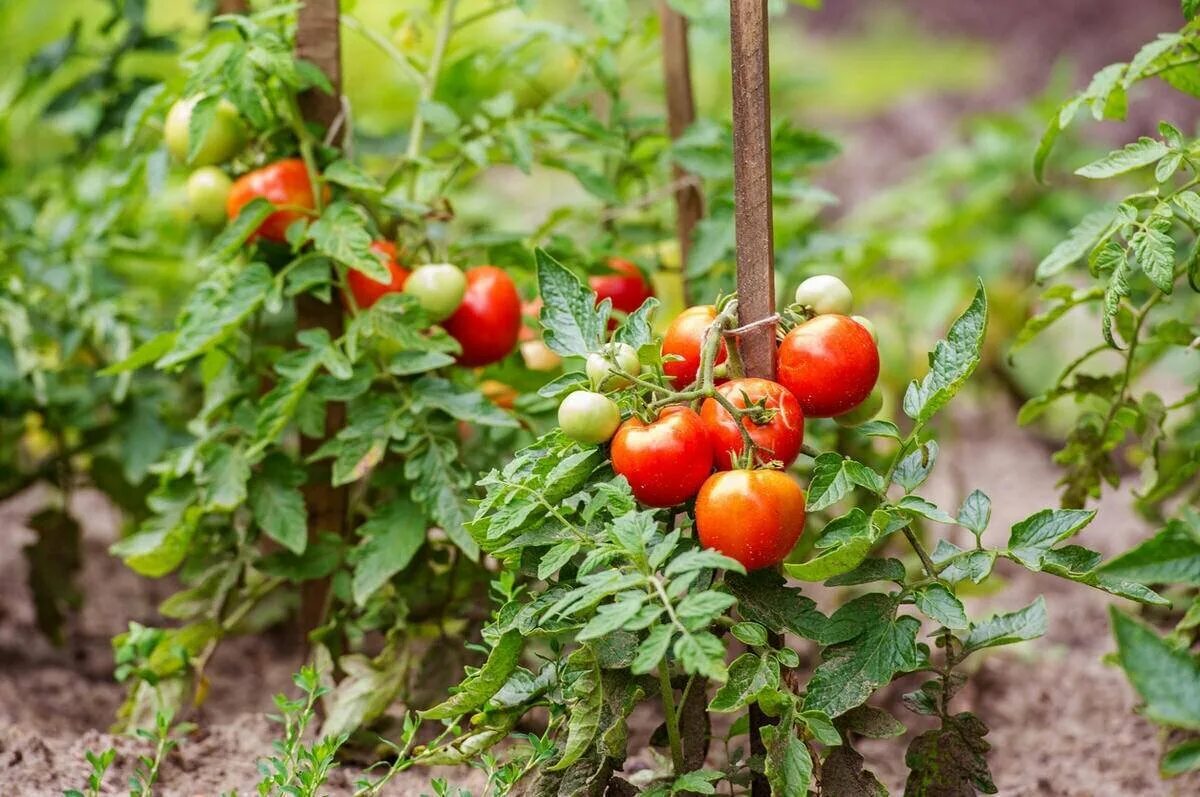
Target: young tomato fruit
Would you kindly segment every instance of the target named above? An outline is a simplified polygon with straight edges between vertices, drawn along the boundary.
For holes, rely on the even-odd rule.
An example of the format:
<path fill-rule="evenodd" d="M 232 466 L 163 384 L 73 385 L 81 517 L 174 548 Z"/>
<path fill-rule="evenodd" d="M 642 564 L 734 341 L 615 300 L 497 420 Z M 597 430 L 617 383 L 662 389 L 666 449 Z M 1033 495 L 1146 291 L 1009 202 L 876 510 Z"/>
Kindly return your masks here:
<path fill-rule="evenodd" d="M 654 295 L 652 288 L 636 265 L 629 261 L 617 258 L 609 258 L 608 265 L 613 273 L 589 276 L 588 284 L 597 295 L 597 304 L 607 298 L 611 299 L 613 309 L 627 314 L 636 311 L 646 299 Z M 608 328 L 613 329 L 617 326 L 616 319 L 610 319 Z"/>
<path fill-rule="evenodd" d="M 701 349 L 705 331 L 717 318 L 717 307 L 710 305 L 690 307 L 673 320 L 665 333 L 661 351 L 665 359 L 667 355 L 675 355 L 683 359 L 664 361 L 663 366 L 664 372 L 672 381 L 676 389 L 683 389 L 695 381 L 701 364 Z M 719 345 L 716 363 L 724 362 L 727 354 L 724 340 Z"/>
<path fill-rule="evenodd" d="M 762 469 L 758 470 L 732 470 L 714 474 L 703 485 L 696 500 L 695 513 L 697 534 L 702 545 L 737 560 L 749 571 L 774 566 L 784 561 L 801 535 L 805 521 L 805 494 L 795 480 L 782 471 Z"/>
<path fill-rule="evenodd" d="M 780 384 L 761 378 L 734 379 L 716 388 L 734 406 L 741 409 L 761 404 L 774 415 L 760 426 L 750 416 L 744 416 L 741 421 L 755 443 L 757 464 L 779 461 L 785 469 L 800 453 L 804 431 L 804 419 L 799 402 L 794 395 Z M 743 453 L 744 441 L 735 420 L 715 398 L 706 398 L 702 405 L 700 414 L 712 445 L 715 463 L 719 470 L 728 470 L 734 467 L 734 459 Z"/>
<path fill-rule="evenodd" d="M 357 307 L 363 310 L 370 308 L 384 295 L 402 290 L 410 274 L 408 270 L 399 265 L 397 249 L 392 242 L 385 240 L 375 240 L 370 246 L 371 251 L 376 254 L 388 270 L 390 277 L 388 283 L 379 282 L 367 275 L 355 269 L 348 269 L 347 282 Z"/>
<path fill-rule="evenodd" d="M 635 416 L 625 421 L 617 431 L 612 443 L 611 456 L 614 471 L 626 478 L 635 497 L 643 504 L 654 507 L 670 507 L 684 502 L 694 497 L 712 471 L 712 452 L 703 423 L 698 415 L 688 407 L 675 406 L 664 409 L 653 422 L 647 424 Z"/>
<path fill-rule="evenodd" d="M 864 316 L 858 315 L 852 315 L 850 318 L 865 328 L 871 336 L 873 341 L 878 345 L 878 334 L 874 323 Z"/>
<path fill-rule="evenodd" d="M 577 391 L 568 395 L 560 405 L 557 416 L 559 425 L 568 437 L 578 442 L 591 445 L 603 443 L 612 438 L 620 423 L 620 413 L 616 403 L 604 395 L 589 391 Z"/>
<path fill-rule="evenodd" d="M 187 180 L 186 189 L 188 204 L 197 219 L 206 224 L 217 225 L 225 220 L 225 209 L 227 198 L 232 186 L 232 181 L 225 173 L 215 166 L 204 166 L 193 171 Z"/>
<path fill-rule="evenodd" d="M 194 166 L 205 166 L 227 161 L 243 147 L 244 133 L 239 113 L 234 105 L 227 100 L 219 100 L 212 120 L 199 144 L 194 158 L 189 161 L 188 156 L 191 141 L 190 134 L 190 125 L 193 109 L 202 97 L 196 97 L 178 100 L 169 110 L 164 127 L 164 138 L 168 151 L 178 161 Z"/>
<path fill-rule="evenodd" d="M 516 345 L 521 326 L 521 302 L 515 285 L 506 272 L 494 266 L 486 265 L 471 268 L 466 273 L 467 287 L 458 308 L 442 325 L 460 344 L 463 349 L 457 361 L 464 366 L 483 366 L 499 361 L 512 352 Z"/>
<path fill-rule="evenodd" d="M 641 366 L 636 349 L 626 343 L 615 343 L 606 347 L 602 352 L 589 354 L 586 361 L 586 372 L 593 387 L 605 390 L 615 390 L 629 385 L 631 381 L 619 373 L 613 373 L 613 369 L 636 376 L 641 372 Z"/>
<path fill-rule="evenodd" d="M 847 412 L 860 404 L 869 396 L 878 378 L 880 365 L 877 347 L 866 328 L 846 316 L 833 314 L 817 316 L 797 326 L 785 337 L 778 350 L 778 381 L 796 396 L 806 417 L 832 417 Z"/>
<path fill-rule="evenodd" d="M 226 206 L 227 215 L 230 220 L 235 219 L 243 207 L 259 196 L 265 198 L 279 209 L 267 217 L 256 231 L 256 235 L 280 243 L 286 242 L 286 233 L 289 226 L 298 219 L 312 216 L 316 205 L 308 172 L 303 160 L 295 158 L 278 161 L 243 175 L 235 181 L 229 194 Z"/>
<path fill-rule="evenodd" d="M 460 269 L 450 264 L 430 264 L 421 266 L 414 270 L 405 285 L 404 291 L 417 299 L 420 305 L 434 322 L 440 322 L 451 316 L 462 302 L 467 289 L 467 278 Z"/>
<path fill-rule="evenodd" d="M 875 418 L 882 408 L 883 402 L 882 392 L 876 387 L 863 402 L 853 409 L 834 417 L 834 421 L 839 425 L 848 428 L 859 426 Z"/>
<path fill-rule="evenodd" d="M 852 308 L 853 300 L 851 291 L 842 280 L 834 276 L 822 274 L 807 278 L 798 287 L 795 294 L 795 302 L 809 309 L 816 315 L 833 314 L 848 315 Z"/>

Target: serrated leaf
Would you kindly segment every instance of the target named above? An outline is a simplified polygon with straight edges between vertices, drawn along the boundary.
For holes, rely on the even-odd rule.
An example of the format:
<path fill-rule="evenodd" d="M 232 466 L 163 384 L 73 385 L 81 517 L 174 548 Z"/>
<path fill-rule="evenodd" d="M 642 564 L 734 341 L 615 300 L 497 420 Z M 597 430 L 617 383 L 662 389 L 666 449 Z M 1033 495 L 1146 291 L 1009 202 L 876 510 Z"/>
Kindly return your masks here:
<path fill-rule="evenodd" d="M 267 459 L 261 472 L 250 482 L 249 503 L 256 523 L 268 536 L 296 554 L 303 554 L 307 543 L 307 512 L 302 494 L 299 488 L 305 481 L 304 470 L 295 466 L 280 453 Z"/>
<path fill-rule="evenodd" d="M 882 477 L 866 466 L 833 452 L 827 452 L 818 456 L 814 464 L 806 502 L 806 511 L 815 512 L 826 508 L 843 499 L 856 485 L 864 487 L 875 493 L 881 493 L 884 487 Z"/>
<path fill-rule="evenodd" d="M 1116 150 L 1076 170 L 1074 174 L 1091 179 L 1103 179 L 1125 173 L 1148 165 L 1165 156 L 1169 150 L 1164 142 L 1143 136 L 1136 141 L 1126 145 L 1121 150 Z"/>
<path fill-rule="evenodd" d="M 1107 574 L 1145 583 L 1184 584 L 1200 586 L 1200 537 L 1184 520 L 1174 519 L 1152 537 L 1101 565 L 1098 569 Z"/>
<path fill-rule="evenodd" d="M 631 672 L 636 675 L 647 674 L 656 668 L 665 655 L 670 646 L 675 628 L 670 625 L 657 625 L 652 628 L 644 640 L 639 644 L 635 658 L 631 666 Z"/>
<path fill-rule="evenodd" d="M 501 688 L 516 669 L 524 643 L 522 635 L 516 631 L 509 631 L 502 635 L 489 653 L 488 659 L 479 671 L 465 680 L 454 694 L 441 703 L 420 713 L 422 718 L 440 720 L 455 719 L 482 706 Z"/>
<path fill-rule="evenodd" d="M 251 314 L 262 305 L 273 285 L 272 273 L 264 263 L 253 263 L 238 272 L 225 284 L 221 279 L 210 279 L 195 290 L 189 299 L 171 349 L 158 360 L 157 367 L 166 368 L 186 361 L 211 349 Z"/>
<path fill-rule="evenodd" d="M 458 420 L 486 426 L 516 428 L 520 425 L 518 420 L 509 413 L 489 401 L 478 391 L 464 388 L 444 378 L 433 376 L 425 376 L 413 383 L 413 392 L 428 410 L 444 412 Z"/>
<path fill-rule="evenodd" d="M 729 665 L 727 680 L 716 693 L 709 705 L 709 710 L 722 713 L 736 711 L 753 702 L 763 689 L 773 689 L 778 687 L 780 674 L 778 661 L 771 656 L 763 656 L 753 653 L 744 653 Z"/>
<path fill-rule="evenodd" d="M 1044 598 L 1040 595 L 1028 606 L 1014 612 L 998 614 L 979 623 L 971 623 L 968 635 L 963 639 L 964 653 L 970 653 L 989 647 L 1030 640 L 1044 635 L 1047 627 L 1047 617 Z"/>
<path fill-rule="evenodd" d="M 323 178 L 327 181 L 353 189 L 374 193 L 380 193 L 384 192 L 384 186 L 353 163 L 344 159 L 340 159 L 326 167 L 323 173 Z"/>
<path fill-rule="evenodd" d="M 358 529 L 358 534 L 364 538 L 352 577 L 352 591 L 355 603 L 362 607 L 371 595 L 407 566 L 425 541 L 426 533 L 426 520 L 424 515 L 407 497 L 391 500 Z"/>
<path fill-rule="evenodd" d="M 772 795 L 779 797 L 807 797 L 812 779 L 812 761 L 808 748 L 796 735 L 790 724 L 785 726 L 781 721 L 781 726 L 767 726 L 762 729 L 762 737 L 766 749 L 765 768 Z"/>
<path fill-rule="evenodd" d="M 596 308 L 596 295 L 580 281 L 578 277 L 543 250 L 539 249 L 535 252 L 539 290 L 544 302 L 540 317 L 546 344 L 555 352 L 564 356 L 584 356 L 598 350 L 604 339 L 607 314 Z"/>
<path fill-rule="evenodd" d="M 987 300 L 982 283 L 980 283 L 972 302 L 952 325 L 945 340 L 938 342 L 930 356 L 931 371 L 919 382 L 913 381 L 906 392 L 903 401 L 904 412 L 911 418 L 921 424 L 925 423 L 954 397 L 979 364 L 987 323 Z"/>
<path fill-rule="evenodd" d="M 600 668 L 595 656 L 589 648 L 583 647 L 570 657 L 568 665 L 581 671 L 570 690 L 573 699 L 569 705 L 568 738 L 561 757 L 549 770 L 560 771 L 566 769 L 580 759 L 592 744 L 599 729 L 604 698 Z"/>
<path fill-rule="evenodd" d="M 330 204 L 316 221 L 310 225 L 307 232 L 308 239 L 312 241 L 317 252 L 360 272 L 374 281 L 387 284 L 392 275 L 379 256 L 370 249 L 372 238 L 366 224 L 366 218 L 362 210 L 349 202 L 337 201 Z"/>
<path fill-rule="evenodd" d="M 1040 570 L 1043 555 L 1058 543 L 1073 536 L 1092 521 L 1096 511 L 1069 509 L 1044 509 L 1024 519 L 1012 527 L 1008 544 L 1008 554 L 1031 570 Z"/>
<path fill-rule="evenodd" d="M 903 488 L 906 493 L 913 491 L 927 480 L 935 464 L 940 448 L 934 439 L 922 444 L 901 459 L 894 472 L 892 481 Z"/>
<path fill-rule="evenodd" d="M 1135 261 L 1155 286 L 1161 291 L 1170 294 L 1173 288 L 1175 257 L 1175 242 L 1167 232 L 1150 226 L 1136 231 L 1130 241 Z"/>
<path fill-rule="evenodd" d="M 982 721 L 967 711 L 956 715 L 943 717 L 941 727 L 924 733 L 913 740 L 906 753 L 905 761 L 910 770 L 905 786 L 905 797 L 946 797 L 953 795 L 996 794 L 997 790 L 988 768 L 986 755 L 991 746 L 983 737 L 989 732 Z"/>
<path fill-rule="evenodd" d="M 764 569 L 744 575 L 726 574 L 726 586 L 737 599 L 739 612 L 743 620 L 757 622 L 777 633 L 788 631 L 808 639 L 821 639 L 828 619 L 817 610 L 815 602 L 802 594 L 798 588 L 787 586 L 782 576 L 772 569 Z"/>
<path fill-rule="evenodd" d="M 1057 244 L 1039 263 L 1035 272 L 1035 279 L 1040 282 L 1058 274 L 1084 257 L 1103 237 L 1111 228 L 1118 217 L 1116 204 L 1111 203 L 1086 215 L 1069 232 L 1066 239 Z"/>
<path fill-rule="evenodd" d="M 651 325 L 651 319 L 660 302 L 654 296 L 646 299 L 638 309 L 627 315 L 612 335 L 615 342 L 625 343 L 637 349 L 653 340 L 653 333 Z"/>
<path fill-rule="evenodd" d="M 833 718 L 862 703 L 879 687 L 890 682 L 897 673 L 912 671 L 921 666 L 922 658 L 915 640 L 921 624 L 913 617 L 896 615 L 896 602 L 887 595 L 872 593 L 860 597 L 843 606 L 830 619 L 825 638 L 831 642 L 822 652 L 822 662 L 812 674 L 804 702 L 804 710 L 819 710 Z"/>
<path fill-rule="evenodd" d="M 868 559 L 852 570 L 829 579 L 825 582 L 825 586 L 849 586 L 878 581 L 894 581 L 900 583 L 904 581 L 906 573 L 905 567 L 898 559 Z"/>
<path fill-rule="evenodd" d="M 958 524 L 971 531 L 977 538 L 981 537 L 990 522 L 991 514 L 991 502 L 989 497 L 981 491 L 977 489 L 971 492 L 964 501 L 958 513 L 957 520 Z"/>
<path fill-rule="evenodd" d="M 963 605 L 953 593 L 943 585 L 935 583 L 917 589 L 913 594 L 916 607 L 924 614 L 947 628 L 956 629 L 964 629 L 968 627 L 968 623 Z"/>
<path fill-rule="evenodd" d="M 956 524 L 956 519 L 926 499 L 915 495 L 905 495 L 896 503 L 895 507 L 906 512 L 920 516 L 943 524 Z"/>
<path fill-rule="evenodd" d="M 813 582 L 820 582 L 855 569 L 860 565 L 870 552 L 874 545 L 874 540 L 869 537 L 856 537 L 803 563 L 785 563 L 784 568 L 789 575 L 802 581 Z"/>
<path fill-rule="evenodd" d="M 1144 704 L 1141 711 L 1153 721 L 1169 726 L 1200 731 L 1200 662 L 1188 651 L 1172 647 L 1152 630 L 1111 607 L 1110 612 L 1117 644 L 1117 659 Z"/>

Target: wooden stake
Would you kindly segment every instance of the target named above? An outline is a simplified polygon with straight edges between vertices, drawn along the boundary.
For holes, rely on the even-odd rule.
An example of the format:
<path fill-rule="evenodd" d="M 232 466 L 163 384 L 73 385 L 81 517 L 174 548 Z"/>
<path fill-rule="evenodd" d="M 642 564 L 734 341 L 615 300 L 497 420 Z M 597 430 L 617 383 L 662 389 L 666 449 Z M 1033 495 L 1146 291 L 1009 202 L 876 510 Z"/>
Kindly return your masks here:
<path fill-rule="evenodd" d="M 740 324 L 744 325 L 772 315 L 775 309 L 773 245 L 771 142 L 767 24 L 767 0 L 731 0 L 731 39 L 737 274 Z M 775 372 L 775 329 L 769 324 L 742 335 L 740 348 L 747 375 L 772 379 Z"/>
<path fill-rule="evenodd" d="M 312 62 L 325 73 L 334 89 L 333 96 L 314 89 L 301 96 L 300 103 L 305 119 L 327 128 L 333 124 L 341 108 L 341 64 L 340 57 L 339 0 L 306 0 L 299 10 L 296 46 L 297 55 Z M 332 487 L 329 465 L 321 463 L 310 467 L 308 481 L 303 490 L 309 517 L 308 537 L 310 544 L 323 532 L 331 532 L 343 537 L 347 531 L 349 494 L 347 487 Z M 307 293 L 297 298 L 297 325 L 299 329 L 325 328 L 334 340 L 342 335 L 343 328 L 342 310 L 336 300 L 325 303 Z M 308 634 L 324 622 L 331 584 L 329 579 L 304 581 L 301 592 L 300 630 L 307 649 Z M 326 406 L 325 433 L 322 438 L 301 438 L 301 455 L 306 459 L 345 425 L 345 405 L 330 401 Z"/>
<path fill-rule="evenodd" d="M 731 18 L 731 49 L 737 279 L 739 323 L 745 325 L 772 315 L 775 310 L 773 244 L 771 145 L 767 0 L 730 0 Z M 739 347 L 747 376 L 773 379 L 775 374 L 775 329 L 771 324 L 748 331 L 739 339 Z M 768 721 L 759 707 L 755 705 L 749 710 L 751 755 L 762 756 L 766 753 L 760 730 Z M 765 776 L 754 772 L 751 783 L 751 797 L 770 797 L 771 789 Z M 783 642 L 780 636 L 773 634 L 770 643 L 776 647 Z"/>
<path fill-rule="evenodd" d="M 667 0 L 660 0 L 659 7 L 668 129 L 671 139 L 678 139 L 695 120 L 695 106 L 690 67 L 690 54 L 688 42 L 688 19 L 668 5 Z M 686 269 L 691 247 L 694 230 L 703 213 L 703 198 L 698 186 L 686 181 L 692 176 L 677 164 L 673 170 L 674 178 L 679 187 L 674 192 L 676 208 L 676 232 L 680 249 L 681 264 Z M 685 304 L 689 302 L 686 278 L 684 284 Z"/>

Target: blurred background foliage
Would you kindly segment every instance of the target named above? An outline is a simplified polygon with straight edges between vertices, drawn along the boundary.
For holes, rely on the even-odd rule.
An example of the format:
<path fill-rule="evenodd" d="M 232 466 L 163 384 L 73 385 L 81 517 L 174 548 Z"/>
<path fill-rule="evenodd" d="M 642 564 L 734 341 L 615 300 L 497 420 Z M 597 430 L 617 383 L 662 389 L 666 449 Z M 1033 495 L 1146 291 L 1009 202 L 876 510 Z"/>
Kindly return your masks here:
<path fill-rule="evenodd" d="M 1023 6 L 997 18 L 993 36 L 928 23 L 946 3 L 926 4 L 918 15 L 908 2 L 829 3 L 819 11 L 775 0 L 771 58 L 775 144 L 778 295 L 785 298 L 805 275 L 826 270 L 842 273 L 882 332 L 887 386 L 894 397 L 979 276 L 988 284 L 995 308 L 988 373 L 1019 401 L 1043 389 L 1064 354 L 1039 346 L 1023 350 L 1015 368 L 1003 354 L 1036 300 L 1032 268 L 1078 218 L 1104 198 L 1078 180 L 1061 180 L 1050 189 L 1034 182 L 1030 168 L 1037 132 L 1051 107 L 1042 94 L 1059 97 L 1084 70 L 1061 69 L 1051 87 L 1021 79 L 1003 30 Z M 455 237 L 505 266 L 519 262 L 534 242 L 593 271 L 610 255 L 626 256 L 654 273 L 667 319 L 681 303 L 669 192 L 664 190 L 674 160 L 702 177 L 709 211 L 685 271 L 696 298 L 733 287 L 727 5 L 723 0 L 671 0 L 689 18 L 699 124 L 672 146 L 662 131 L 663 102 L 657 15 L 635 2 L 628 20 L 596 19 L 584 3 L 528 2 L 495 13 L 493 0 L 461 0 L 461 31 L 452 41 L 435 99 L 463 119 L 498 96 L 512 102 L 514 119 L 536 109 L 581 108 L 623 137 L 615 165 L 593 157 L 587 134 L 563 144 L 562 122 L 536 143 L 567 157 L 534 164 L 527 175 L 514 167 L 480 168 L 452 191 Z M 7 203 L 44 203 L 41 225 L 50 225 L 44 209 L 76 200 L 95 210 L 113 180 L 145 179 L 145 191 L 125 204 L 120 235 L 106 233 L 102 264 L 137 301 L 147 326 L 163 324 L 195 273 L 187 266 L 210 231 L 194 229 L 182 194 L 183 173 L 168 168 L 163 152 L 133 164 L 126 139 L 94 135 L 116 125 L 141 88 L 159 79 L 182 86 L 178 52 L 196 44 L 217 3 L 158 0 L 10 0 L 0 7 L 0 109 L 0 184 Z M 403 61 L 423 61 L 432 48 L 438 10 L 426 0 L 343 0 L 345 82 L 359 156 L 385 165 L 403 151 L 418 94 Z M 1173 26 L 1178 17 L 1173 3 L 1153 3 L 1156 13 Z M 1086 39 L 1071 51 L 1035 56 L 1068 60 L 1086 50 Z M 1090 154 L 1079 146 L 1059 148 L 1082 163 Z M 1127 53 L 1145 37 L 1130 30 Z M 139 24 L 108 24 L 114 15 Z M 580 163 L 600 173 L 581 176 Z"/>

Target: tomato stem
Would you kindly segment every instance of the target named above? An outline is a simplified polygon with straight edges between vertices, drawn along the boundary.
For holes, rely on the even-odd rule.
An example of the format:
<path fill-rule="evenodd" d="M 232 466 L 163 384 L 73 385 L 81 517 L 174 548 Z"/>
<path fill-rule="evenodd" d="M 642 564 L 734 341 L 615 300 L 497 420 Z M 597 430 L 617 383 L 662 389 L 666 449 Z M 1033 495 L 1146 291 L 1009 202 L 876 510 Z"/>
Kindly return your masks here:
<path fill-rule="evenodd" d="M 677 715 L 675 707 L 673 688 L 670 681 L 669 667 L 665 660 L 660 663 L 658 668 L 660 692 L 664 711 L 666 726 L 672 758 L 674 774 L 678 776 L 683 773 L 685 764 L 683 754 Z"/>

